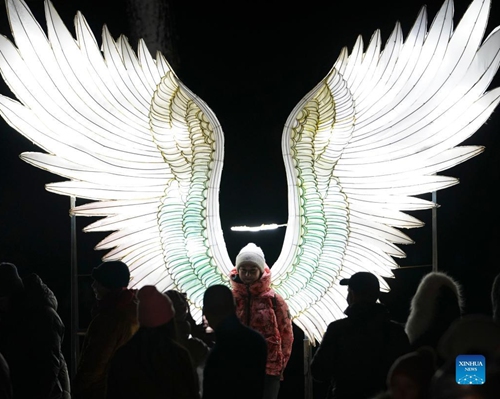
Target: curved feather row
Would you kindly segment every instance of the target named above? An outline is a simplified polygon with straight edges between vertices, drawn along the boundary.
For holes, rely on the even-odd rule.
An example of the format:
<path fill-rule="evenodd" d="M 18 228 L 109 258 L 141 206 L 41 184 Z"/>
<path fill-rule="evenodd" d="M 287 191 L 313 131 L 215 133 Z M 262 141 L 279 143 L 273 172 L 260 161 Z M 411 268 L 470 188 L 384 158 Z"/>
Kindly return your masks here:
<path fill-rule="evenodd" d="M 214 176 L 219 176 L 222 168 L 223 146 L 223 138 L 221 129 L 214 115 L 202 101 L 191 94 L 186 87 L 178 83 L 173 73 L 167 73 L 160 84 L 153 98 L 151 117 L 152 134 L 154 140 L 175 177 L 165 193 L 158 211 L 158 221 L 166 266 L 178 289 L 187 294 L 191 301 L 198 309 L 202 308 L 203 293 L 208 286 L 215 284 L 228 284 L 227 278 L 230 268 L 222 269 L 217 265 L 231 265 L 226 251 L 221 258 L 220 252 L 211 253 L 211 244 L 223 243 L 221 225 L 214 222 L 214 218 L 218 220 L 218 191 L 219 181 L 214 181 Z"/>
<path fill-rule="evenodd" d="M 46 185 L 48 190 L 59 194 L 95 200 L 72 210 L 77 216 L 97 216 L 102 218 L 86 227 L 85 231 L 113 232 L 95 247 L 100 250 L 108 250 L 103 260 L 122 260 L 130 266 L 133 286 L 156 284 L 161 291 L 174 288 L 187 292 L 196 316 L 200 318 L 201 294 L 210 283 L 227 283 L 225 276 L 232 267 L 223 240 L 219 216 L 218 194 L 223 156 L 223 137 L 220 125 L 207 105 L 181 84 L 162 55 L 153 60 L 140 40 L 137 56 L 123 36 L 115 41 L 105 27 L 103 31 L 101 51 L 85 19 L 79 12 L 75 19 L 76 41 L 72 36 L 49 1 L 44 2 L 48 35 L 43 31 L 23 0 L 5 0 L 15 44 L 0 36 L 0 69 L 4 79 L 19 101 L 0 96 L 0 113 L 11 126 L 43 149 L 47 153 L 24 153 L 22 159 L 38 167 L 65 177 L 68 181 Z"/>
<path fill-rule="evenodd" d="M 398 246 L 412 241 L 398 229 L 422 226 L 420 221 L 403 213 L 408 210 L 427 209 L 436 205 L 413 196 L 455 185 L 458 180 L 436 174 L 481 153 L 482 147 L 457 147 L 485 122 L 500 100 L 499 88 L 486 92 L 500 62 L 500 34 L 497 28 L 482 42 L 489 11 L 489 0 L 475 0 L 454 31 L 453 26 L 453 2 L 446 0 L 428 31 L 426 14 L 423 8 L 405 41 L 398 23 L 382 50 L 379 31 L 374 33 L 366 50 L 360 37 L 349 54 L 344 48 L 329 74 L 293 109 L 284 128 L 282 146 L 287 175 L 289 216 L 283 249 L 273 268 L 273 286 L 288 302 L 294 320 L 312 341 L 320 341 L 329 322 L 343 316 L 345 290 L 338 284 L 339 279 L 365 269 L 378 275 L 384 290 L 388 288 L 385 279 L 397 265 L 393 258 L 405 256 Z M 199 319 L 203 289 L 214 283 L 227 283 L 226 277 L 231 267 L 220 225 L 218 196 L 223 156 L 223 129 L 207 105 L 179 81 L 162 55 L 152 59 L 142 41 L 136 55 L 123 36 L 115 41 L 104 27 L 101 49 L 80 12 L 75 19 L 76 39 L 72 37 L 49 1 L 45 2 L 48 36 L 43 32 L 23 0 L 6 0 L 15 45 L 4 37 L 0 37 L 0 73 L 19 101 L 0 96 L 0 113 L 9 124 L 47 153 L 23 153 L 23 160 L 70 180 L 47 185 L 49 191 L 96 201 L 73 209 L 76 215 L 102 217 L 85 231 L 112 231 L 96 248 L 108 250 L 104 260 L 121 259 L 131 267 L 134 285 L 155 284 L 162 290 L 174 288 L 187 292 L 195 315 Z"/>
<path fill-rule="evenodd" d="M 288 179 L 289 199 L 295 200 L 294 209 L 289 209 L 289 219 L 284 248 L 293 249 L 291 255 L 293 261 L 279 259 L 273 267 L 273 283 L 277 291 L 287 300 L 295 322 L 308 336 L 321 339 L 323 328 L 322 317 L 330 318 L 333 314 L 338 318 L 342 312 L 340 308 L 325 301 L 317 302 L 333 284 L 332 276 L 334 263 L 341 264 L 347 241 L 348 208 L 346 199 L 332 174 L 334 167 L 351 135 L 354 124 L 353 105 L 345 84 L 338 76 L 332 76 L 331 80 L 320 84 L 298 104 L 288 119 L 283 136 L 283 147 Z M 318 319 L 311 314 L 313 307 Z M 335 98 L 340 99 L 336 104 Z"/>
<path fill-rule="evenodd" d="M 500 64 L 500 34 L 497 28 L 482 42 L 489 11 L 489 0 L 474 0 L 455 30 L 453 26 L 453 1 L 444 2 L 428 31 L 424 7 L 405 41 L 398 23 L 382 50 L 379 31 L 375 32 L 365 50 L 360 36 L 349 55 L 344 48 L 330 73 L 299 103 L 290 116 L 284 129 L 282 145 L 288 179 L 289 217 L 284 248 L 273 268 L 275 288 L 287 299 L 295 321 L 312 340 L 320 341 L 330 321 L 343 317 L 346 293 L 338 284 L 338 280 L 359 271 L 370 271 L 378 276 L 383 290 L 389 288 L 383 277 L 391 277 L 396 264 L 393 258 L 406 256 L 398 245 L 413 242 L 398 229 L 420 227 L 422 223 L 402 211 L 431 208 L 436 204 L 412 196 L 442 189 L 457 183 L 456 179 L 436 174 L 481 153 L 482 147 L 455 147 L 475 132 L 487 119 L 499 102 L 500 90 L 486 91 Z"/>

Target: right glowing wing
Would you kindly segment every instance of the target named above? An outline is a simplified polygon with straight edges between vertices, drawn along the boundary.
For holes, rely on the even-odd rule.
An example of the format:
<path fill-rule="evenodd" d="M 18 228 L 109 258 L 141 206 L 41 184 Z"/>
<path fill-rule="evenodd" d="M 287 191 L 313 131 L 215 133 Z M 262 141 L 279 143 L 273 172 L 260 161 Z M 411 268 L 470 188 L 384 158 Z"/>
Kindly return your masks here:
<path fill-rule="evenodd" d="M 488 0 L 475 0 L 454 31 L 453 26 L 453 2 L 446 0 L 428 31 L 424 8 L 405 41 L 398 23 L 382 52 L 379 32 L 375 32 L 365 52 L 360 38 L 349 55 L 344 49 L 331 71 L 293 110 L 284 129 L 282 145 L 288 179 L 289 217 L 283 250 L 273 268 L 273 286 L 287 300 L 294 320 L 310 339 L 320 341 L 329 323 L 344 316 L 346 289 L 339 285 L 339 280 L 359 271 L 369 271 L 378 276 L 383 290 L 389 289 L 383 277 L 391 277 L 397 265 L 393 258 L 406 255 L 397 245 L 412 243 L 411 239 L 398 229 L 420 227 L 421 222 L 402 212 L 435 207 L 434 203 L 413 196 L 445 188 L 457 183 L 457 179 L 436 174 L 481 153 L 482 147 L 457 146 L 473 134 L 487 119 L 499 102 L 500 89 L 486 91 L 500 64 L 500 32 L 497 28 L 482 42 L 490 5 Z"/>

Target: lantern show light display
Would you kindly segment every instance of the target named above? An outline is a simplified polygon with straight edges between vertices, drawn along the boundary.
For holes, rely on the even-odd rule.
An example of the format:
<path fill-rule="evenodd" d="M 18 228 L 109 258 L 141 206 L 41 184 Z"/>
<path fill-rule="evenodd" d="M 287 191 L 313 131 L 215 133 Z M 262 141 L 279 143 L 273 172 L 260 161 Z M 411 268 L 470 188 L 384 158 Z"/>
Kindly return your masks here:
<path fill-rule="evenodd" d="M 273 223 L 271 224 L 263 224 L 259 226 L 235 226 L 231 227 L 232 232 L 233 231 L 241 231 L 256 232 L 268 230 L 273 230 L 277 229 L 281 227 L 286 227 L 286 224 L 279 224 Z"/>
<path fill-rule="evenodd" d="M 379 31 L 374 33 L 366 49 L 360 37 L 350 52 L 345 48 L 326 77 L 303 98 L 290 115 L 283 130 L 282 147 L 288 182 L 288 219 L 282 252 L 273 267 L 273 288 L 287 300 L 294 321 L 312 341 L 320 341 L 329 322 L 344 316 L 346 291 L 337 281 L 360 270 L 376 273 L 384 290 L 389 289 L 385 280 L 397 266 L 394 257 L 405 256 L 399 245 L 413 242 L 399 229 L 419 227 L 422 222 L 402 212 L 435 207 L 434 203 L 413 196 L 453 186 L 458 180 L 436 174 L 481 153 L 481 146 L 457 146 L 482 126 L 499 102 L 500 89 L 487 90 L 499 66 L 500 33 L 497 28 L 483 41 L 490 8 L 489 0 L 474 0 L 455 29 L 453 25 L 453 1 L 445 1 L 429 28 L 424 7 L 405 39 L 398 23 L 383 47 Z M 224 241 L 219 215 L 218 195 L 223 164 L 224 140 L 221 126 L 208 106 L 180 81 L 161 53 L 153 60 L 142 41 L 135 54 L 124 36 L 114 40 L 104 27 L 101 48 L 80 12 L 75 18 L 76 38 L 72 36 L 49 1 L 45 2 L 47 33 L 42 29 L 23 0 L 5 0 L 15 43 L 0 36 L 0 67 L 3 78 L 17 98 L 0 97 L 0 114 L 13 128 L 38 145 L 45 153 L 23 153 L 22 159 L 35 166 L 65 177 L 67 181 L 47 185 L 47 191 L 95 201 L 71 209 L 74 215 L 102 217 L 84 230 L 113 232 L 95 248 L 108 251 L 103 260 L 122 260 L 130 266 L 134 288 L 153 283 L 159 290 L 176 289 L 187 293 L 195 317 L 200 320 L 203 291 L 212 284 L 228 284 L 227 276 L 232 266 Z"/>

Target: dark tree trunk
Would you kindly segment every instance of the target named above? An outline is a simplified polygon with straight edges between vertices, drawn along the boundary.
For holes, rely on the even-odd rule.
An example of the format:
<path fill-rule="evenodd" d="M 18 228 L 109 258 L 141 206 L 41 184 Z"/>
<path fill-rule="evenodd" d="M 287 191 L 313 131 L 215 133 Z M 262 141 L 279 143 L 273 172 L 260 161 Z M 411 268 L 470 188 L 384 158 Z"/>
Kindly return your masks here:
<path fill-rule="evenodd" d="M 177 40 L 175 25 L 174 6 L 172 0 L 126 0 L 128 20 L 129 18 L 130 35 L 129 39 L 132 46 L 136 46 L 139 39 L 143 39 L 154 58 L 159 50 L 167 59 L 174 70 L 177 70 L 179 66 L 179 58 L 176 44 Z"/>

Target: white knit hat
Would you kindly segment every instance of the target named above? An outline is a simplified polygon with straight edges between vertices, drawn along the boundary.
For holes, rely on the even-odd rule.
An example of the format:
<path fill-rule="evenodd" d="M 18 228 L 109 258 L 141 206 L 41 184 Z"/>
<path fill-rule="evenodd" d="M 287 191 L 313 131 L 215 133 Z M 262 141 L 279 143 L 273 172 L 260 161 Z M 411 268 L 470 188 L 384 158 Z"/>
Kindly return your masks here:
<path fill-rule="evenodd" d="M 262 274 L 263 271 L 266 264 L 264 254 L 261 248 L 257 246 L 253 243 L 250 243 L 243 247 L 240 251 L 236 258 L 236 269 L 239 270 L 240 265 L 243 263 L 252 263 L 256 265 L 259 269 Z"/>

